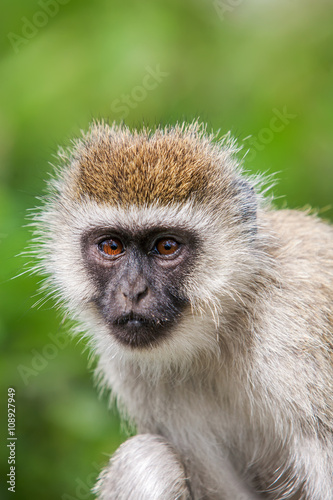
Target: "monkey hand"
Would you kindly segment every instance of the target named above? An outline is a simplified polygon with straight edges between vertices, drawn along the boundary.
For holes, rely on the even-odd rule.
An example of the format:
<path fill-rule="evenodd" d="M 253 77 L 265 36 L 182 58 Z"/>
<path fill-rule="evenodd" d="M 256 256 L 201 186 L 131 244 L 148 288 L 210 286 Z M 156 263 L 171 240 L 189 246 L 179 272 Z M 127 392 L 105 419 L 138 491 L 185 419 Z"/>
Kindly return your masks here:
<path fill-rule="evenodd" d="M 129 439 L 119 447 L 115 454 L 111 457 L 109 465 L 103 470 L 94 489 L 98 500 L 190 500 L 191 496 L 187 484 L 184 468 L 179 458 L 168 442 L 160 436 L 149 434 L 140 434 Z"/>

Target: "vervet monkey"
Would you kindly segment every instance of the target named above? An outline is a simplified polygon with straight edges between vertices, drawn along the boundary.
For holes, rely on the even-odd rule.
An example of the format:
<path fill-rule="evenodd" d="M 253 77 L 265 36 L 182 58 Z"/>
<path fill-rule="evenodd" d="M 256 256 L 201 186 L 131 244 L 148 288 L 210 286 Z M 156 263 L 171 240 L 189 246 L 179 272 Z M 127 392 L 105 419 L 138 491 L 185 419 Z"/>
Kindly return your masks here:
<path fill-rule="evenodd" d="M 35 215 L 37 269 L 47 276 L 45 283 L 85 334 L 99 360 L 97 374 L 100 382 L 109 388 L 124 415 L 137 426 L 138 435 L 121 445 L 100 477 L 94 491 L 100 500 L 232 500 L 281 499 L 333 500 L 333 227 L 306 212 L 273 209 L 260 193 L 258 178 L 245 177 L 236 158 L 237 148 L 230 136 L 219 142 L 200 125 L 195 124 L 131 132 L 127 127 L 95 123 L 69 150 L 59 151 L 59 171 L 50 184 L 49 194 L 42 209 Z"/>

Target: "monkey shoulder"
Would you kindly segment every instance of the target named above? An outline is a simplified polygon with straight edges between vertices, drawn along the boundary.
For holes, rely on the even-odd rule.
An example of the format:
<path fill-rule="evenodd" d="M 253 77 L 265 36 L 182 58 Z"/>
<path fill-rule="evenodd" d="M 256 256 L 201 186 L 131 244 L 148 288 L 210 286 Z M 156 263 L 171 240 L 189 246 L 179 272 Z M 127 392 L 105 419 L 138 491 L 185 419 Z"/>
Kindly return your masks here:
<path fill-rule="evenodd" d="M 321 282 L 331 287 L 333 293 L 333 225 L 306 211 L 290 210 L 276 210 L 265 213 L 265 222 L 274 241 L 273 248 L 273 255 L 277 262 L 284 265 L 279 269 L 284 269 L 288 275 L 294 278 L 299 277 L 305 279 L 306 277 L 313 280 L 317 283 Z"/>
<path fill-rule="evenodd" d="M 285 372 L 297 374 L 302 372 L 307 383 L 312 382 L 316 394 L 321 393 L 323 401 L 321 414 L 329 414 L 333 417 L 332 383 L 333 371 L 333 226 L 317 217 L 306 212 L 291 210 L 277 210 L 266 213 L 266 223 L 275 242 L 272 253 L 275 260 L 278 279 L 269 300 L 263 305 L 263 335 L 267 341 L 266 349 L 271 350 L 278 344 L 280 351 L 285 353 L 285 358 L 281 365 Z M 299 391 L 303 398 L 306 392 L 305 387 Z M 317 375 L 320 366 L 321 380 Z"/>
<path fill-rule="evenodd" d="M 275 262 L 279 278 L 278 291 L 285 298 L 284 302 L 289 301 L 290 306 L 301 308 L 305 317 L 314 313 L 314 318 L 325 316 L 325 324 L 329 324 L 333 337 L 333 225 L 305 211 L 289 210 L 277 210 L 266 213 L 266 223 L 274 242 L 272 246 L 272 255 Z"/>

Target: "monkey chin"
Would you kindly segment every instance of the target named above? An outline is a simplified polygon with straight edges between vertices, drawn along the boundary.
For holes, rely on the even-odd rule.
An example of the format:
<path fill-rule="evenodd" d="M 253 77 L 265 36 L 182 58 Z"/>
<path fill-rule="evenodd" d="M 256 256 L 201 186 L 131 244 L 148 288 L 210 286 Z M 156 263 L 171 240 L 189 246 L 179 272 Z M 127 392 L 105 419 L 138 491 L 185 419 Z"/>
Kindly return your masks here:
<path fill-rule="evenodd" d="M 132 313 L 121 316 L 113 321 L 111 327 L 111 334 L 123 345 L 135 349 L 153 348 L 169 335 L 171 321 L 160 321 Z"/>

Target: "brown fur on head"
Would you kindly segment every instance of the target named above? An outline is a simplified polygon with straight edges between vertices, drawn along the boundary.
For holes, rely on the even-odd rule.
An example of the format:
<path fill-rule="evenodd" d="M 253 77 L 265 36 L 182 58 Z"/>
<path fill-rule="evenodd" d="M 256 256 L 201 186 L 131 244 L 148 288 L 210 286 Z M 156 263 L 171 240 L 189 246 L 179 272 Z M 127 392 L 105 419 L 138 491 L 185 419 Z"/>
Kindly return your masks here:
<path fill-rule="evenodd" d="M 103 123 L 95 123 L 81 140 L 77 141 L 71 158 L 73 181 L 71 185 L 72 194 L 78 198 L 86 196 L 99 202 L 105 202 L 112 206 L 121 202 L 122 206 L 151 204 L 157 201 L 163 206 L 176 201 L 181 203 L 194 198 L 199 203 L 216 198 L 227 197 L 235 191 L 236 162 L 233 161 L 231 155 L 236 149 L 231 140 L 225 149 L 212 142 L 212 136 L 206 136 L 204 127 L 196 122 L 188 126 L 181 125 L 174 128 L 157 129 L 154 133 L 146 129 L 139 132 L 131 132 L 127 127 L 114 124 L 110 126 Z"/>

